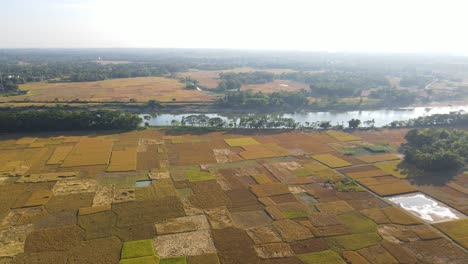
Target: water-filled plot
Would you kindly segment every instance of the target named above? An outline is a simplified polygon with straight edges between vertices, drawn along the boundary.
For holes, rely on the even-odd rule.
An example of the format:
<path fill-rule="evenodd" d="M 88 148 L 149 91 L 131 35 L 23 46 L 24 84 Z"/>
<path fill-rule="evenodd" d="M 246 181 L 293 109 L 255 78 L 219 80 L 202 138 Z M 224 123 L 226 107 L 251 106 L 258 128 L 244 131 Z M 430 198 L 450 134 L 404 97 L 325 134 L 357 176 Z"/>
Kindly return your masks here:
<path fill-rule="evenodd" d="M 448 221 L 465 218 L 465 215 L 450 207 L 422 193 L 417 192 L 409 194 L 399 195 L 387 198 L 390 201 L 398 205 L 404 209 L 408 211 L 419 218 L 425 221 L 432 223 Z"/>

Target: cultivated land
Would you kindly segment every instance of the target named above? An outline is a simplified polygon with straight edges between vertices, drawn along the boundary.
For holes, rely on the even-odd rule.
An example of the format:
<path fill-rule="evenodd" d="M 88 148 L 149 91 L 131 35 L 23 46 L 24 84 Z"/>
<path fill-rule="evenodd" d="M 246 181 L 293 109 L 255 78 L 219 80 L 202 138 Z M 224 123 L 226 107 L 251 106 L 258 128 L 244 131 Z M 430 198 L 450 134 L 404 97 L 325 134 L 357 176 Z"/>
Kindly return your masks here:
<path fill-rule="evenodd" d="M 247 67 L 243 68 L 236 68 L 224 70 L 216 70 L 212 71 L 204 70 L 195 70 L 195 69 L 185 72 L 177 73 L 176 76 L 182 78 L 189 77 L 195 80 L 199 81 L 200 85 L 209 89 L 216 88 L 221 81 L 219 77 L 219 73 L 235 72 L 233 73 L 248 72 L 253 72 L 257 71 L 268 72 L 278 74 L 289 72 L 294 72 L 290 69 L 258 69 Z M 269 85 L 278 86 L 274 82 Z M 258 91 L 261 91 L 260 87 L 267 85 L 264 84 L 260 86 Z M 282 86 L 286 91 L 289 87 Z M 299 85 L 298 83 L 295 83 L 295 87 Z M 251 88 L 255 90 L 257 89 Z"/>
<path fill-rule="evenodd" d="M 393 151 L 404 134 L 397 129 L 352 134 L 313 132 L 235 132 L 189 133 L 164 130 L 148 129 L 134 132 L 101 134 L 57 134 L 1 135 L 0 143 L 0 263 L 185 263 L 193 264 L 238 263 L 270 264 L 277 263 L 468 263 L 466 219 L 431 225 L 386 202 L 383 196 L 420 191 L 468 215 L 468 174 L 459 174 L 444 184 L 414 184 Z M 374 153 L 368 150 L 385 145 L 388 153 Z M 343 181 L 350 178 L 355 179 L 360 185 Z"/>
<path fill-rule="evenodd" d="M 211 101 L 215 99 L 215 96 L 196 90 L 186 90 L 184 84 L 175 79 L 159 77 L 140 77 L 138 78 L 127 78 L 90 82 L 60 83 L 32 83 L 21 85 L 20 89 L 28 90 L 30 92 L 25 95 L 6 97 L 0 97 L 0 101 L 4 102 L 13 101 L 21 101 L 25 100 L 32 101 L 44 101 L 53 102 L 54 100 L 70 102 L 75 100 L 95 102 L 108 102 L 112 101 L 127 102 L 134 100 L 141 102 L 146 102 L 152 99 L 163 102 L 178 101 Z"/>
<path fill-rule="evenodd" d="M 296 92 L 305 89 L 305 90 L 309 89 L 309 86 L 303 83 L 286 80 L 274 80 L 273 82 L 262 84 L 255 84 L 243 85 L 241 88 L 242 91 L 247 90 L 251 90 L 254 92 L 260 92 L 269 93 L 281 91 Z"/>

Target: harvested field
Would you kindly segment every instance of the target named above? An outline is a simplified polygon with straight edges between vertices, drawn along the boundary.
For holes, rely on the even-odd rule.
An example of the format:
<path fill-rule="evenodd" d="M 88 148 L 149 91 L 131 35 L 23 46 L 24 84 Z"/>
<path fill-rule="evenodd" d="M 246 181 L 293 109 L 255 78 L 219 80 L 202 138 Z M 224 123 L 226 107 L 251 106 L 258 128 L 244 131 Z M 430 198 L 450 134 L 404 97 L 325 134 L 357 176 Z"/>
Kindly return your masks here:
<path fill-rule="evenodd" d="M 60 165 L 65 159 L 71 151 L 73 148 L 73 146 L 59 146 L 61 147 L 57 147 L 52 155 L 47 162 L 47 165 Z"/>
<path fill-rule="evenodd" d="M 402 163 L 402 161 L 398 160 L 396 161 L 392 161 L 380 163 L 375 164 L 374 166 L 398 178 L 406 178 L 407 176 L 400 167 Z"/>
<path fill-rule="evenodd" d="M 383 154 L 381 155 L 377 155 L 361 156 L 357 158 L 367 163 L 373 163 L 380 162 L 384 161 L 395 160 L 399 159 L 399 157 L 393 154 Z"/>
<path fill-rule="evenodd" d="M 197 231 L 182 233 L 158 236 L 154 239 L 154 243 L 156 251 L 160 257 L 165 257 L 188 256 L 193 256 L 212 253 L 216 253 L 216 249 L 214 246 L 213 241 L 209 232 L 205 230 L 200 230 L 202 231 Z"/>
<path fill-rule="evenodd" d="M 330 130 L 326 132 L 325 133 L 334 138 L 340 141 L 356 141 L 361 140 L 361 138 L 357 136 L 347 133 L 340 131 L 332 130 Z"/>
<path fill-rule="evenodd" d="M 102 165 L 106 165 L 109 163 L 113 142 L 112 140 L 101 138 L 91 138 L 87 139 L 82 139 L 73 149 L 68 155 L 62 163 L 61 167 L 77 167 L 81 166 Z"/>
<path fill-rule="evenodd" d="M 258 92 L 271 93 L 281 91 L 297 92 L 303 89 L 308 89 L 309 87 L 307 84 L 303 83 L 286 80 L 275 80 L 272 82 L 261 84 L 254 84 L 242 85 L 241 87 L 241 91 L 250 90 L 254 92 Z"/>
<path fill-rule="evenodd" d="M 299 259 L 305 264 L 329 264 L 327 263 L 334 264 L 345 264 L 344 260 L 335 252 L 330 250 L 326 250 L 324 251 L 316 252 L 298 255 Z"/>
<path fill-rule="evenodd" d="M 453 239 L 459 243 L 468 250 L 468 219 L 464 218 L 466 219 L 462 219 L 453 221 L 445 222 L 434 224 L 434 226 Z"/>
<path fill-rule="evenodd" d="M 178 101 L 209 101 L 214 99 L 213 95 L 195 90 L 186 90 L 184 84 L 174 79 L 159 77 L 140 77 L 136 78 L 123 78 L 92 82 L 64 83 L 29 83 L 20 86 L 20 89 L 28 90 L 30 92 L 25 95 L 13 96 L 1 101 L 15 101 L 27 99 L 34 101 L 54 101 L 56 97 L 61 101 L 72 101 L 78 98 L 80 101 L 102 102 L 115 101 L 128 102 L 132 99 L 141 102 L 145 102 L 152 99 L 164 102 L 170 101 L 174 98 Z"/>
<path fill-rule="evenodd" d="M 393 168 L 401 161 L 391 154 L 374 154 L 364 151 L 352 157 L 337 152 L 340 148 L 368 146 L 364 135 L 359 141 L 339 141 L 326 133 L 310 132 L 288 132 L 248 135 L 231 134 L 227 132 L 172 132 L 149 129 L 115 134 L 42 136 L 28 135 L 0 140 L 0 263 L 5 260 L 15 263 L 176 263 L 195 264 L 256 263 L 261 264 L 342 263 L 346 260 L 354 263 L 466 263 L 466 253 L 440 232 L 386 201 L 386 195 L 419 190 L 465 213 L 468 211 L 466 192 L 468 181 L 462 173 L 445 185 L 416 185 L 416 181 L 397 178 Z M 433 225 L 460 245 L 467 246 L 468 237 L 463 220 L 440 223 Z M 367 188 L 359 191 L 341 188 L 343 175 L 353 178 Z"/>
<path fill-rule="evenodd" d="M 229 146 L 234 147 L 242 147 L 254 145 L 260 145 L 260 143 L 254 139 L 249 137 L 245 137 L 247 138 L 239 138 L 225 139 L 225 141 Z"/>
<path fill-rule="evenodd" d="M 323 154 L 321 155 L 316 155 L 312 156 L 314 159 L 332 168 L 344 167 L 352 165 L 352 164 L 331 154 Z"/>
<path fill-rule="evenodd" d="M 112 153 L 109 166 L 106 171 L 112 172 L 131 171 L 135 171 L 137 166 L 137 157 L 136 148 L 128 148 L 124 150 L 116 150 L 112 151 Z"/>

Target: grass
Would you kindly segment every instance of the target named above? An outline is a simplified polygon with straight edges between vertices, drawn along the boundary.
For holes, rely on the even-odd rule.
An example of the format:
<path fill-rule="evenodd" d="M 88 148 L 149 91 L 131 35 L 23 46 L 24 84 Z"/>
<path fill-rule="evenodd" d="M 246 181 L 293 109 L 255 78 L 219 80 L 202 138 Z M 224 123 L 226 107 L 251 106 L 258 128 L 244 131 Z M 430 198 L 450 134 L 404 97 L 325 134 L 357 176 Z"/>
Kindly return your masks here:
<path fill-rule="evenodd" d="M 351 166 L 352 164 L 335 156 L 334 156 L 331 154 L 322 154 L 320 155 L 313 155 L 312 158 L 332 168 L 336 168 L 340 167 Z"/>
<path fill-rule="evenodd" d="M 160 264 L 187 264 L 187 258 L 184 256 L 180 257 L 178 257 L 164 258 L 160 260 Z"/>
<path fill-rule="evenodd" d="M 382 170 L 383 171 L 388 173 L 398 178 L 400 178 L 402 179 L 407 177 L 407 175 L 404 175 L 399 167 L 402 162 L 401 160 L 395 160 L 397 161 L 392 161 L 374 164 L 374 166 Z"/>
<path fill-rule="evenodd" d="M 323 251 L 297 255 L 299 256 L 297 257 L 305 264 L 343 264 L 347 263 L 339 256 L 339 254 L 331 250 L 327 250 Z"/>
<path fill-rule="evenodd" d="M 334 248 L 338 250 L 356 250 L 378 244 L 382 240 L 380 236 L 374 232 L 369 233 L 362 233 L 346 235 L 330 237 L 325 238 L 328 243 L 332 249 Z"/>
<path fill-rule="evenodd" d="M 120 260 L 119 264 L 157 264 L 161 263 L 160 260 L 158 256 L 145 256 L 147 257 L 143 257 L 128 259 L 124 259 Z"/>
<path fill-rule="evenodd" d="M 337 216 L 340 221 L 346 226 L 354 233 L 368 233 L 377 231 L 377 224 L 363 215 L 357 212 L 350 212 L 348 213 L 342 214 Z"/>
<path fill-rule="evenodd" d="M 376 153 L 381 153 L 388 152 L 390 148 L 388 146 L 382 145 L 367 145 L 363 148 L 371 152 Z"/>
<path fill-rule="evenodd" d="M 138 258 L 141 257 L 152 256 L 156 255 L 152 240 L 148 239 L 149 240 L 141 240 L 126 242 L 123 245 L 121 254 L 121 258 L 124 259 Z"/>
<path fill-rule="evenodd" d="M 260 145 L 260 143 L 254 139 L 250 137 L 245 137 L 247 138 L 238 138 L 228 139 L 224 139 L 227 144 L 232 147 L 240 147 L 254 145 Z"/>
<path fill-rule="evenodd" d="M 303 218 L 308 216 L 308 213 L 304 211 L 285 211 L 287 212 L 282 212 L 283 215 L 290 219 Z"/>
<path fill-rule="evenodd" d="M 188 180 L 192 182 L 202 181 L 215 179 L 216 177 L 212 174 L 208 172 L 205 172 L 201 171 L 197 168 L 190 168 L 185 171 L 185 175 L 187 179 Z"/>
<path fill-rule="evenodd" d="M 338 180 L 335 180 L 330 178 L 330 179 L 327 180 L 327 183 L 331 184 L 335 189 L 341 192 L 354 192 L 365 191 L 355 180 L 347 178 L 343 178 Z"/>

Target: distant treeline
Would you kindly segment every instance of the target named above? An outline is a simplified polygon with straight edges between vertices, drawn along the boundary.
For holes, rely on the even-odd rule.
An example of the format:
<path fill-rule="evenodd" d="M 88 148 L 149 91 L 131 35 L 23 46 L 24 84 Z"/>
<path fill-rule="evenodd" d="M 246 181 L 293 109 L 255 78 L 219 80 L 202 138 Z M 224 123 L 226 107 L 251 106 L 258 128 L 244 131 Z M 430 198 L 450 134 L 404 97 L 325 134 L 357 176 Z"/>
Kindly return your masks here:
<path fill-rule="evenodd" d="M 45 81 L 54 82 L 73 82 L 96 81 L 115 78 L 142 77 L 149 76 L 160 76 L 165 74 L 169 74 L 188 69 L 188 65 L 174 64 L 149 64 L 139 63 L 117 64 L 100 64 L 93 62 L 52 62 L 45 64 L 8 65 L 8 73 L 3 69 L 3 79 L 9 78 L 17 84 L 29 82 Z"/>
<path fill-rule="evenodd" d="M 388 126 L 393 128 L 402 127 L 443 127 L 451 126 L 468 127 L 468 113 L 461 111 L 454 112 L 447 114 L 435 114 L 433 115 L 420 117 L 413 119 L 401 121 L 395 121 L 391 122 Z"/>
<path fill-rule="evenodd" d="M 330 97 L 338 97 L 359 96 L 361 91 L 372 88 L 384 87 L 388 87 L 389 83 L 384 75 L 371 72 L 350 72 L 329 71 L 318 73 L 296 72 L 284 73 L 278 76 L 278 79 L 285 79 L 305 83 L 310 85 L 310 92 L 312 96 L 323 97 L 323 96 Z"/>
<path fill-rule="evenodd" d="M 235 107 L 258 108 L 289 108 L 294 109 L 299 108 L 308 104 L 307 94 L 304 92 L 283 92 L 285 91 L 270 93 L 265 93 L 259 92 L 255 93 L 250 90 L 245 91 L 227 92 L 224 97 L 217 101 L 218 106 L 225 107 Z"/>
<path fill-rule="evenodd" d="M 291 72 L 279 74 L 275 74 L 267 72 L 257 71 L 252 72 L 230 73 L 220 73 L 219 77 L 221 80 L 216 90 L 219 91 L 238 90 L 242 85 L 249 84 L 260 84 L 272 82 L 276 79 L 289 80 L 308 84 L 310 88 L 307 91 L 310 96 L 323 97 L 338 97 L 359 96 L 361 91 L 372 88 L 389 87 L 389 83 L 384 75 L 373 73 L 349 72 L 342 72 L 336 71 L 312 73 L 306 72 Z"/>
<path fill-rule="evenodd" d="M 34 111 L 12 112 L 0 112 L 0 132 L 26 132 L 49 131 L 93 130 L 129 130 L 137 128 L 141 121 L 139 117 L 132 114 L 119 111 L 100 110 L 98 111 L 77 111 L 57 110 Z"/>
<path fill-rule="evenodd" d="M 433 79 L 434 78 L 426 76 L 418 75 L 406 75 L 402 77 L 400 81 L 400 85 L 406 87 L 414 87 L 423 88 L 430 83 Z"/>

